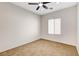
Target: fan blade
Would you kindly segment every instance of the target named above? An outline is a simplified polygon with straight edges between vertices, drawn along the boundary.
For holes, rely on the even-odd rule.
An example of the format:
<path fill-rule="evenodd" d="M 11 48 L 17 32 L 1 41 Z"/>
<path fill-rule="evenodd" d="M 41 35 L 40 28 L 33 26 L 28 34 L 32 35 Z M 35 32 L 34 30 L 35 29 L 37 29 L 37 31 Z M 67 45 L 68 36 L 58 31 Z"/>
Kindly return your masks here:
<path fill-rule="evenodd" d="M 41 2 L 44 4 L 50 3 L 52 2 Z"/>
<path fill-rule="evenodd" d="M 48 7 L 44 5 L 42 6 L 46 9 L 48 9 Z"/>
<path fill-rule="evenodd" d="M 39 6 L 35 9 L 37 10 L 41 7 Z"/>
<path fill-rule="evenodd" d="M 27 3 L 30 5 L 38 5 L 38 3 Z"/>

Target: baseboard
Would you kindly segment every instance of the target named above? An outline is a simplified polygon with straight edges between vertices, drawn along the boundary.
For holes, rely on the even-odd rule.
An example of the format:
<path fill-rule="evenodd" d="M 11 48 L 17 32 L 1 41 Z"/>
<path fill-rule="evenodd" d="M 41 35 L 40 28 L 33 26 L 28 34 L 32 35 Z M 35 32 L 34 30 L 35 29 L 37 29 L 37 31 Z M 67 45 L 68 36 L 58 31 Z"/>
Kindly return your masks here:
<path fill-rule="evenodd" d="M 31 43 L 32 42 L 36 40 L 39 40 L 41 38 L 39 37 L 32 39 L 28 41 L 23 42 L 20 44 L 15 45 L 9 48 L 4 49 L 0 51 L 0 53 L 1 53 L 8 50 L 21 46 L 25 44 Z"/>
<path fill-rule="evenodd" d="M 36 37 L 38 38 L 34 38 L 28 41 L 22 42 L 20 44 L 13 46 L 12 47 L 1 50 L 0 53 L 1 53 L 8 50 L 21 46 L 25 44 L 27 44 L 40 39 L 43 39 L 52 41 L 65 44 L 68 45 L 74 46 L 76 45 L 69 44 L 64 42 L 53 40 L 50 38 L 40 37 Z"/>
<path fill-rule="evenodd" d="M 68 43 L 61 41 L 53 40 L 50 38 L 41 37 L 40 39 L 43 39 L 52 41 L 65 44 L 68 45 L 75 46 L 77 46 L 69 43 Z"/>

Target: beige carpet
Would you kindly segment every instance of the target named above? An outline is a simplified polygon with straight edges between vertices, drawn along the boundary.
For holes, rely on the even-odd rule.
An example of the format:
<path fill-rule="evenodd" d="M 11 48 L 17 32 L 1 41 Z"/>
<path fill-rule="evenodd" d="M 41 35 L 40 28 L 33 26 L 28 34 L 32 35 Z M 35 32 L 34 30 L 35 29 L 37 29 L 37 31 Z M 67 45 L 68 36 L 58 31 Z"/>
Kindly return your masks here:
<path fill-rule="evenodd" d="M 77 56 L 78 54 L 76 48 L 73 46 L 67 45 L 60 43 L 50 41 L 42 39 L 35 41 L 31 43 L 26 44 L 24 45 L 10 50 L 0 53 L 1 56 Z"/>

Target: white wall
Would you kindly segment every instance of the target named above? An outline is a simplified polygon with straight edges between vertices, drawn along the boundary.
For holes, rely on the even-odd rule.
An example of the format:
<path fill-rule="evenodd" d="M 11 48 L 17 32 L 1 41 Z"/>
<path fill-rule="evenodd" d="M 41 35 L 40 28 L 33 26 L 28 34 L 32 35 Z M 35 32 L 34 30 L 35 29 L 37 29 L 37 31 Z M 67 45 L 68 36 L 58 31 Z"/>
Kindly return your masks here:
<path fill-rule="evenodd" d="M 77 48 L 78 54 L 79 52 L 79 3 L 77 6 L 77 46 L 76 44 Z"/>
<path fill-rule="evenodd" d="M 9 3 L 4 3 L 0 2 L 0 52 L 5 51 L 5 50 L 13 48 L 21 45 L 32 41 L 38 39 L 39 39 L 40 31 L 40 17 L 39 16 L 32 13 L 28 11 L 16 6 Z"/>
<path fill-rule="evenodd" d="M 42 17 L 41 22 L 41 29 L 42 27 L 41 32 L 41 38 L 49 39 L 50 40 L 59 42 L 72 45 L 76 45 L 76 39 L 77 41 L 76 36 L 76 25 L 77 11 L 77 7 L 75 6 L 72 7 L 63 9 L 64 10 L 61 10 L 47 14 L 48 15 L 40 16 Z M 47 21 L 49 20 L 47 19 L 52 19 L 53 18 L 61 18 L 61 33 L 62 31 L 61 35 L 49 35 L 48 33 L 48 29 L 47 31 L 48 27 L 47 26 L 49 25 L 47 24 L 48 22 Z"/>

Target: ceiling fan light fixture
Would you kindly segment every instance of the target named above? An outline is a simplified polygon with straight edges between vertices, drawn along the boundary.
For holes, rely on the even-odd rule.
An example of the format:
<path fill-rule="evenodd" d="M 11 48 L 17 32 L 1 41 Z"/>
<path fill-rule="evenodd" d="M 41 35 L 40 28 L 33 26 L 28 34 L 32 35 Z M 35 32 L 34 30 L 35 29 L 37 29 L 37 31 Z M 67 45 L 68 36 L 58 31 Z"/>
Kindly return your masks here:
<path fill-rule="evenodd" d="M 44 4 L 40 3 L 39 2 L 39 6 L 42 6 Z"/>
<path fill-rule="evenodd" d="M 38 3 L 27 3 L 30 5 L 37 5 L 36 11 L 37 9 L 38 11 L 40 7 L 44 7 L 42 8 L 47 9 L 49 8 L 44 4 L 52 3 L 50 2 L 40 2 Z"/>

